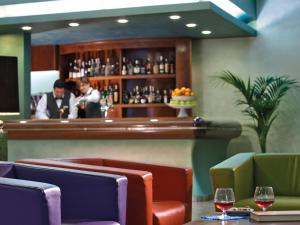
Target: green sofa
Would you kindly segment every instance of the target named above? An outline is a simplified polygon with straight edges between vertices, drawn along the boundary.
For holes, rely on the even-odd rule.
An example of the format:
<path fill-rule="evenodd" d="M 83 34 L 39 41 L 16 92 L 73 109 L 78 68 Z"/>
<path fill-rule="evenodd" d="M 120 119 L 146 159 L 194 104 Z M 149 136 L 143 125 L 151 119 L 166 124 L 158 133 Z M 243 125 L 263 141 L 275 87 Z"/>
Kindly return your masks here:
<path fill-rule="evenodd" d="M 217 187 L 233 187 L 235 194 L 236 202 L 235 206 L 240 207 L 249 206 L 258 210 L 258 208 L 255 204 L 253 199 L 255 187 L 258 186 L 272 186 L 275 194 L 275 204 L 268 210 L 300 210 L 300 154 L 270 154 L 240 153 L 215 166 L 210 169 L 210 175 L 214 192 Z"/>

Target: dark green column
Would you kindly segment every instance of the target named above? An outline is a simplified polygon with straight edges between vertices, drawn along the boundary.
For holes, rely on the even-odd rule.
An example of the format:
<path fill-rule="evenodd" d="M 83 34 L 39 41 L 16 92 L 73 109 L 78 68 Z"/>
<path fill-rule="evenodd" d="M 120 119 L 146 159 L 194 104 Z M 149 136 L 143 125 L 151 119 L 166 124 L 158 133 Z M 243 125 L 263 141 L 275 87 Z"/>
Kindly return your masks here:
<path fill-rule="evenodd" d="M 7 135 L 5 131 L 3 129 L 3 123 L 0 119 L 0 161 L 7 161 L 8 158 L 7 153 Z"/>

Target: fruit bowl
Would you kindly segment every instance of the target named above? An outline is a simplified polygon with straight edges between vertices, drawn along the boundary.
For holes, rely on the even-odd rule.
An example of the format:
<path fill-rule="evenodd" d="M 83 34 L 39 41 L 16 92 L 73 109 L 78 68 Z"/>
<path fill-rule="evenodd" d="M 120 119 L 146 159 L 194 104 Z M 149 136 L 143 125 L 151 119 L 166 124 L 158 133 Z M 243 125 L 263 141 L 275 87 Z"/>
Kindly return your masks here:
<path fill-rule="evenodd" d="M 166 104 L 170 107 L 175 109 L 179 109 L 179 112 L 177 116 L 178 117 L 182 118 L 183 117 L 189 117 L 188 113 L 187 113 L 186 109 L 190 109 L 195 105 L 186 105 L 170 104 Z"/>
<path fill-rule="evenodd" d="M 172 96 L 172 100 L 185 101 L 190 101 L 195 99 L 195 97 L 193 96 Z"/>

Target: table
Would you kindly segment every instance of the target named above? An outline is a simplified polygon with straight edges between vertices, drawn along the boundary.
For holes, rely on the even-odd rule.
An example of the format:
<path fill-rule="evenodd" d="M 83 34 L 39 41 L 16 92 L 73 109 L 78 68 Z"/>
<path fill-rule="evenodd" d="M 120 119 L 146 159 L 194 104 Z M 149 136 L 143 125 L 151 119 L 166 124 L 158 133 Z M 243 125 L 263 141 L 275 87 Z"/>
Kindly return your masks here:
<path fill-rule="evenodd" d="M 184 224 L 185 225 L 291 225 L 300 224 L 300 222 L 299 221 L 289 222 L 251 222 L 247 220 L 238 220 L 236 221 L 195 221 Z"/>

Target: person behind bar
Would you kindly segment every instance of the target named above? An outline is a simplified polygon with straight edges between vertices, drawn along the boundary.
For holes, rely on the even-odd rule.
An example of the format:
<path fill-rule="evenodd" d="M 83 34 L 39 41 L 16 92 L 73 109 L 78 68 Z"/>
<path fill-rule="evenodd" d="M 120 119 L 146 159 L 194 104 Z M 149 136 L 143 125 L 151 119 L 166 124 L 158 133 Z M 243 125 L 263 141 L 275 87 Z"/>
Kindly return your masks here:
<path fill-rule="evenodd" d="M 94 89 L 91 87 L 89 79 L 85 77 L 84 77 L 80 79 L 80 90 L 82 94 L 78 99 L 78 105 L 79 109 L 78 114 L 83 118 L 97 118 L 101 117 L 100 102 L 99 104 L 100 98 L 100 93 L 98 90 Z"/>
<path fill-rule="evenodd" d="M 38 119 L 73 119 L 77 118 L 77 109 L 75 105 L 76 101 L 74 94 L 65 89 L 65 84 L 63 80 L 58 79 L 54 83 L 53 87 L 53 91 L 48 93 L 44 94 L 40 100 L 37 106 L 35 117 Z"/>

